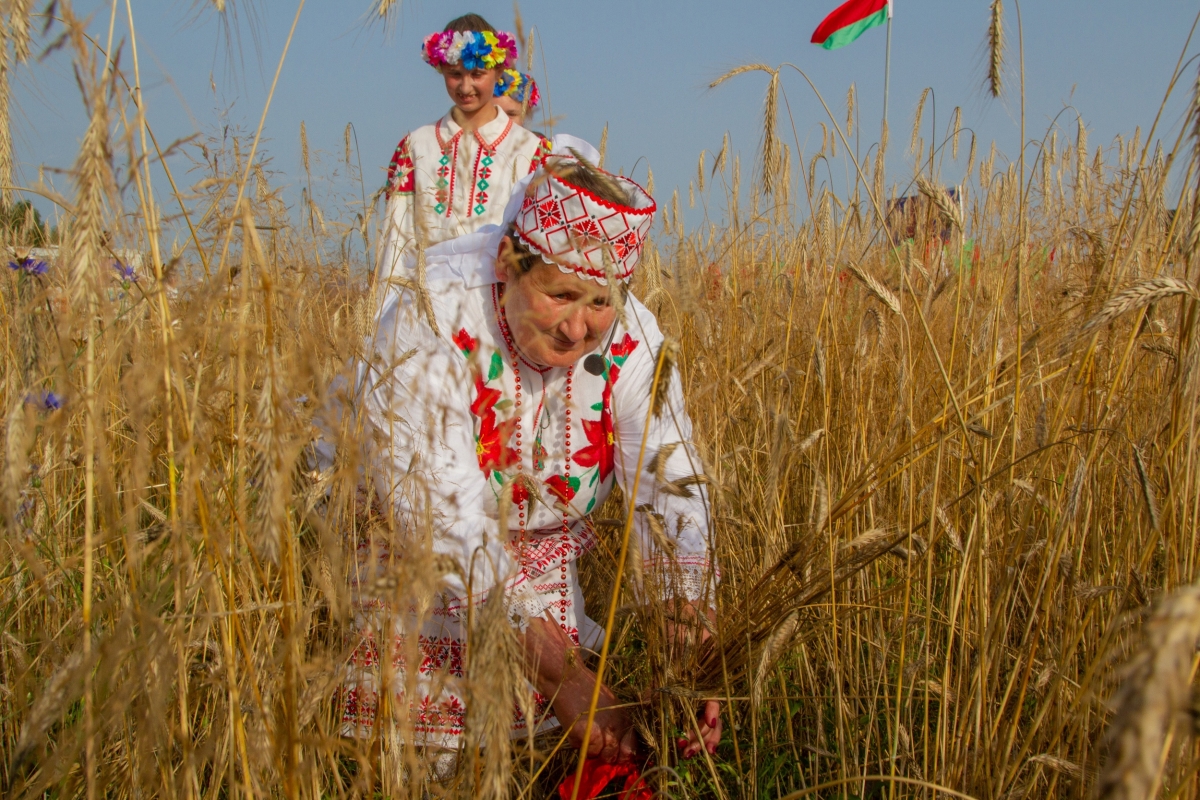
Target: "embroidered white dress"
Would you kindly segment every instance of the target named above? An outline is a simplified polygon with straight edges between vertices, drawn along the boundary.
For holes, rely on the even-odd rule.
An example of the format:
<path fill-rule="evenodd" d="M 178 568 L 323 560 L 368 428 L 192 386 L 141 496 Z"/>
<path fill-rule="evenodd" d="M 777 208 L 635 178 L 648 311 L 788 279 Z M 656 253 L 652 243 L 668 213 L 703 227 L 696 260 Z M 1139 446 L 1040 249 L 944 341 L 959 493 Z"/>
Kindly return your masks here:
<path fill-rule="evenodd" d="M 393 154 L 388 173 L 386 214 L 379 256 L 378 276 L 383 280 L 404 273 L 404 253 L 415 249 L 419 240 L 425 248 L 475 231 L 486 224 L 499 224 L 515 184 L 535 169 L 550 145 L 544 139 L 513 123 L 511 118 L 498 109 L 496 119 L 469 133 L 456 123 L 449 112 L 436 123 L 416 129 L 402 139 Z"/>
<path fill-rule="evenodd" d="M 384 299 L 369 365 L 359 366 L 358 385 L 372 388 L 360 396 L 373 445 L 372 467 L 379 496 L 389 498 L 398 521 L 432 519 L 434 552 L 454 559 L 463 571 L 447 575 L 430 612 L 417 622 L 379 613 L 367 599 L 358 606 L 361 638 L 344 691 L 343 724 L 345 735 L 367 736 L 379 706 L 382 672 L 390 674 L 393 710 L 411 713 L 417 743 L 454 749 L 464 729 L 465 707 L 454 680 L 462 677 L 467 602 L 482 603 L 492 591 L 504 591 L 509 616 L 520 624 L 536 616 L 551 616 L 577 643 L 598 648 L 604 632 L 585 615 L 575 562 L 595 541 L 587 516 L 601 505 L 617 481 L 629 498 L 650 416 L 635 506 L 635 534 L 644 574 L 657 576 L 665 594 L 710 604 L 717 573 L 711 555 L 707 497 L 700 481 L 685 491 L 663 492 L 661 484 L 701 475 L 677 371 L 671 374 L 665 402 L 657 416 L 651 414 L 651 387 L 662 336 L 652 313 L 631 296 L 604 357 L 604 372 L 597 377 L 577 367 L 540 369 L 522 359 L 508 336 L 492 262 L 484 255 L 484 269 L 458 269 L 445 254 L 477 247 L 495 253 L 486 232 L 429 250 L 429 291 L 438 332 L 429 327 L 411 293 L 392 289 Z M 405 701 L 404 636 L 418 635 L 418 697 Z M 676 545 L 670 556 L 655 549 L 650 516 Z M 395 653 L 389 670 L 381 670 L 381 650 Z M 526 720 L 516 714 L 514 736 L 526 730 Z M 534 721 L 539 729 L 558 724 L 551 716 Z M 377 574 L 360 559 L 365 579 Z M 391 648 L 380 648 L 380 638 L 390 639 Z"/>

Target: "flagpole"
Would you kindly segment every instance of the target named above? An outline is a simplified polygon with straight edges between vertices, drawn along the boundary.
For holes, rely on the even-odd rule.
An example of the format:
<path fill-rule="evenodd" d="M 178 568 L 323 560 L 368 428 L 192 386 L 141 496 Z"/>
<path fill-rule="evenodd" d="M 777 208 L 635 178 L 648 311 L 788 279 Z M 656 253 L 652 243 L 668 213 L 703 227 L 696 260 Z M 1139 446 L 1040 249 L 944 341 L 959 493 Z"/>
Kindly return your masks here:
<path fill-rule="evenodd" d="M 883 143 L 883 138 L 886 134 L 887 126 L 888 98 L 889 92 L 890 72 L 891 29 L 893 9 L 892 0 L 887 0 L 887 28 L 885 54 L 885 74 L 882 127 L 881 132 L 881 147 Z"/>

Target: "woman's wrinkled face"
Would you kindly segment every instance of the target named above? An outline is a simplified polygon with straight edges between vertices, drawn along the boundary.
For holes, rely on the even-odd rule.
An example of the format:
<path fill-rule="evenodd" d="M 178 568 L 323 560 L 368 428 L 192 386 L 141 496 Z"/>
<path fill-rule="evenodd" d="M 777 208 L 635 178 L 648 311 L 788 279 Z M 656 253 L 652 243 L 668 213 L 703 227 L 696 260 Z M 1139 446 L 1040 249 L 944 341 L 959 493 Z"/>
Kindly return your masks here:
<path fill-rule="evenodd" d="M 493 94 L 499 71 L 495 69 L 480 69 L 468 70 L 459 65 L 445 65 L 441 69 L 447 92 L 457 107 L 467 114 L 472 114 L 493 102 Z"/>
<path fill-rule="evenodd" d="M 529 272 L 520 274 L 512 257 L 512 239 L 504 236 L 499 249 L 496 267 L 498 279 L 505 284 L 504 310 L 514 343 L 525 357 L 540 366 L 567 368 L 598 348 L 615 320 L 615 310 L 610 301 L 610 287 L 567 273 L 539 259 Z"/>
<path fill-rule="evenodd" d="M 502 109 L 515 124 L 523 126 L 525 117 L 523 104 L 511 97 L 503 94 L 502 96 L 494 98 L 494 103 Z"/>

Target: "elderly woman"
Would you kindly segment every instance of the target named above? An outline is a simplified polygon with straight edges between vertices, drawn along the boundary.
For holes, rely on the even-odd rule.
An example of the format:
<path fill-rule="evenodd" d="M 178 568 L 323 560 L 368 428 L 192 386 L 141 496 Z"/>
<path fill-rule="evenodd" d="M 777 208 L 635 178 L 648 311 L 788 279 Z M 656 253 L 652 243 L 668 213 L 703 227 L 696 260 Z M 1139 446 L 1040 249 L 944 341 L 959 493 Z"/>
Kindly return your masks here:
<path fill-rule="evenodd" d="M 369 359 L 358 368 L 359 396 L 371 444 L 370 467 L 375 492 L 403 528 L 432 530 L 432 550 L 453 562 L 423 618 L 395 619 L 383 634 L 377 618 L 360 614 L 363 636 L 346 689 L 343 721 L 350 736 L 368 733 L 381 702 L 377 637 L 395 636 L 391 650 L 399 654 L 414 633 L 419 639 L 418 697 L 403 698 L 414 684 L 403 656 L 394 657 L 392 709 L 410 709 L 415 743 L 434 749 L 457 750 L 465 726 L 465 699 L 455 691 L 463 674 L 468 610 L 499 593 L 525 652 L 528 678 L 554 714 L 534 721 L 537 730 L 564 723 L 578 748 L 597 678 L 575 651 L 600 646 L 605 633 L 584 611 L 576 561 L 596 540 L 588 519 L 618 483 L 637 510 L 635 528 L 643 575 L 658 575 L 664 602 L 711 615 L 716 572 L 711 553 L 706 494 L 696 480 L 692 492 L 662 491 L 664 484 L 700 474 L 677 372 L 671 372 L 661 407 L 653 414 L 651 391 L 663 337 L 651 312 L 624 290 L 637 265 L 656 205 L 639 185 L 590 166 L 596 152 L 580 140 L 558 137 L 556 149 L 537 171 L 518 184 L 503 224 L 429 248 L 425 253 L 425 287 L 393 288 L 381 306 Z M 631 758 L 635 745 L 630 717 L 603 686 L 587 752 L 609 763 Z M 719 706 L 710 701 L 701 712 L 699 730 L 680 743 L 686 757 L 715 747 L 720 737 Z M 656 466 L 635 479 L 639 457 Z M 653 513 L 660 546 L 648 528 Z M 525 720 L 516 721 L 513 734 L 526 730 Z"/>

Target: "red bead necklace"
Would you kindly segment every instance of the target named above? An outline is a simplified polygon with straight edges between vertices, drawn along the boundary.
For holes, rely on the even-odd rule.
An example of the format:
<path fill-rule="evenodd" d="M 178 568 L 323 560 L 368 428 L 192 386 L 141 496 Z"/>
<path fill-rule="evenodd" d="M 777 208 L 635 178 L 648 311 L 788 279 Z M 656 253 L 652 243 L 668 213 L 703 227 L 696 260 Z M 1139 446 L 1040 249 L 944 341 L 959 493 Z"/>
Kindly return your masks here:
<path fill-rule="evenodd" d="M 521 409 L 522 397 L 520 364 L 524 360 L 517 351 L 501 301 L 504 287 L 502 283 L 493 285 L 493 301 L 498 325 L 508 351 L 514 375 L 515 450 L 518 470 L 523 470 Z M 568 579 L 567 554 L 571 552 L 569 502 L 564 499 L 561 533 L 562 551 L 560 597 L 561 606 L 559 616 L 560 626 L 567 631 Z M 567 369 L 565 385 L 564 478 L 569 490 L 571 463 L 571 407 L 574 365 Z M 526 557 L 526 509 L 524 500 L 518 500 L 519 553 L 523 570 Z M 534 429 L 538 428 L 541 414 L 545 407 L 545 375 L 549 368 L 539 368 L 525 361 L 526 366 L 539 373 L 542 379 L 542 396 L 534 423 Z"/>

